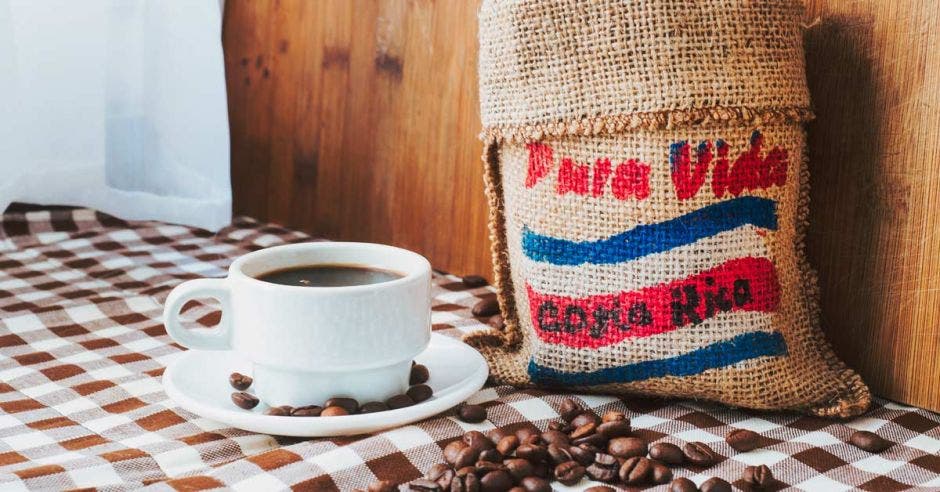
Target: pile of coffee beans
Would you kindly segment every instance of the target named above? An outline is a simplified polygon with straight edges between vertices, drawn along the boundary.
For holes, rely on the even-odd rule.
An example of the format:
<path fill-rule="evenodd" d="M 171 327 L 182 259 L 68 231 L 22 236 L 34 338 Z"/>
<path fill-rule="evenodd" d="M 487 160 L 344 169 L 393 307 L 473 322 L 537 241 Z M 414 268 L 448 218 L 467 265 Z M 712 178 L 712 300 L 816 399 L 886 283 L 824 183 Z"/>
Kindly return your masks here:
<path fill-rule="evenodd" d="M 430 375 L 426 366 L 413 362 L 409 379 L 409 388 L 404 394 L 396 395 L 383 402 L 374 401 L 361 404 L 353 398 L 341 397 L 330 398 L 321 405 L 310 405 L 295 407 L 285 405 L 277 406 L 272 406 L 265 411 L 265 415 L 280 416 L 309 417 L 325 417 L 372 413 L 408 407 L 429 399 L 433 396 L 433 389 L 425 383 L 429 380 Z M 257 406 L 260 402 L 259 398 L 246 391 L 251 385 L 253 381 L 251 377 L 236 372 L 231 374 L 229 378 L 230 385 L 238 391 L 232 393 L 231 400 L 238 407 L 249 410 Z"/>

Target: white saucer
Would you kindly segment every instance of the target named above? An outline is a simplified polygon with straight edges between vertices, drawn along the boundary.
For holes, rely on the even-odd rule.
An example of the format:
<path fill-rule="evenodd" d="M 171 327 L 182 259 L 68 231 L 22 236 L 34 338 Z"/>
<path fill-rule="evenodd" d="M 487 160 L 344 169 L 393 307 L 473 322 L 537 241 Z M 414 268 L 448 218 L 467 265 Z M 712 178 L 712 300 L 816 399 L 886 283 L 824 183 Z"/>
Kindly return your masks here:
<path fill-rule="evenodd" d="M 268 408 L 263 402 L 251 410 L 240 409 L 231 402 L 230 395 L 234 390 L 228 385 L 228 377 L 232 372 L 251 373 L 251 363 L 234 352 L 190 350 L 184 353 L 170 363 L 163 375 L 163 385 L 167 394 L 184 409 L 199 415 L 240 429 L 267 434 L 304 437 L 342 436 L 374 432 L 411 423 L 437 414 L 455 406 L 482 388 L 488 375 L 487 363 L 477 351 L 458 340 L 433 333 L 428 348 L 415 359 L 429 368 L 430 376 L 428 383 L 434 391 L 434 397 L 411 407 L 368 414 L 332 417 L 302 417 L 270 416 L 262 414 Z"/>

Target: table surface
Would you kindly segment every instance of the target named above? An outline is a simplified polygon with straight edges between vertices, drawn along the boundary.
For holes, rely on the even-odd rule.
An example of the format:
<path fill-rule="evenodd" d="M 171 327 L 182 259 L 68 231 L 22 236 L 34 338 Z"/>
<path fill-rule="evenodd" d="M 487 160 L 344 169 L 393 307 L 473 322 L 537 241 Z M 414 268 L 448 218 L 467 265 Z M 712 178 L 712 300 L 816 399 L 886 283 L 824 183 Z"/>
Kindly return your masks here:
<path fill-rule="evenodd" d="M 416 478 L 441 459 L 443 447 L 470 429 L 512 428 L 531 422 L 543 429 L 558 416 L 559 405 L 568 395 L 507 387 L 486 387 L 470 399 L 487 407 L 489 419 L 481 424 L 464 424 L 448 414 L 375 435 L 324 439 L 300 439 L 254 434 L 199 417 L 177 407 L 163 392 L 160 379 L 166 365 L 184 350 L 169 339 L 162 324 L 162 303 L 171 288 L 186 279 L 223 276 L 230 260 L 253 249 L 311 239 L 305 235 L 243 217 L 217 233 L 154 222 L 126 222 L 89 209 L 7 212 L 0 223 L 0 489 L 82 488 L 188 490 L 219 487 L 249 490 L 325 490 L 364 487 L 378 478 L 403 482 Z M 915 488 L 940 491 L 940 415 L 878 399 L 869 414 L 846 423 L 794 414 L 737 410 L 701 402 L 577 395 L 573 396 L 600 413 L 612 408 L 627 412 L 638 435 L 650 441 L 707 441 L 723 458 L 712 468 L 679 467 L 675 473 L 699 482 L 716 475 L 735 482 L 748 464 L 768 464 L 780 486 L 809 490 L 904 490 Z M 472 304 L 494 295 L 489 287 L 467 289 L 453 275 L 434 275 L 433 329 L 455 337 L 482 327 L 485 321 L 469 314 Z M 875 431 L 898 444 L 875 456 L 844 443 L 855 428 Z M 748 453 L 733 453 L 722 437 L 733 428 L 749 428 L 762 434 L 764 447 Z M 184 317 L 207 327 L 216 324 L 220 314 L 211 305 L 191 304 Z M 584 480 L 574 491 L 592 485 Z"/>

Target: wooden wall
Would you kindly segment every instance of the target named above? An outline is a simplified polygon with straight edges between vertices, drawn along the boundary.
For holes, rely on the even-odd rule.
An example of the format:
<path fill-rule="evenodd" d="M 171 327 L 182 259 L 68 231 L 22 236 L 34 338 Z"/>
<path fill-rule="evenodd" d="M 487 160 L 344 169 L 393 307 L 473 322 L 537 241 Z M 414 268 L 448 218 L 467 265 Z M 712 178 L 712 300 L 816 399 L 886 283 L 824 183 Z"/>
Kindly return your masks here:
<path fill-rule="evenodd" d="M 229 0 L 226 5 L 224 37 L 232 142 L 232 177 L 235 212 L 273 221 L 332 239 L 388 243 L 417 251 L 427 256 L 434 266 L 457 273 L 491 273 L 485 202 L 483 195 L 479 113 L 476 78 L 476 1 L 449 1 L 283 0 L 263 1 Z"/>
<path fill-rule="evenodd" d="M 265 1 L 227 0 L 224 34 L 232 132 L 233 186 L 236 212 L 271 220 L 330 238 L 391 243 L 422 252 L 438 267 L 458 273 L 491 273 L 481 177 L 475 48 L 477 0 L 283 0 Z M 940 174 L 940 4 L 932 0 L 808 0 L 807 64 L 818 120 L 808 127 L 813 189 L 809 253 L 820 274 L 824 326 L 842 358 L 858 369 L 878 394 L 940 410 Z"/>

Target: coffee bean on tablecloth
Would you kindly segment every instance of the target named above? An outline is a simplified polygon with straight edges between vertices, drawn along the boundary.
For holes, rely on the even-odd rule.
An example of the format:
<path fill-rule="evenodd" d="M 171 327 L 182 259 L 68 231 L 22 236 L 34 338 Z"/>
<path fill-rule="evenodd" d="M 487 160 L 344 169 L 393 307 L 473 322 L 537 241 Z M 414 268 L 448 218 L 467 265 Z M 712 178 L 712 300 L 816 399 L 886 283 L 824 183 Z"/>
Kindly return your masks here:
<path fill-rule="evenodd" d="M 419 384 L 410 387 L 405 394 L 408 396 L 416 403 L 420 403 L 429 399 L 433 396 L 433 391 L 431 387 L 425 384 Z"/>
<path fill-rule="evenodd" d="M 566 446 L 562 446 L 555 444 L 551 444 L 547 446 L 547 452 L 550 462 L 553 466 L 573 460 L 573 458 Z"/>
<path fill-rule="evenodd" d="M 253 379 L 246 375 L 236 372 L 235 372 L 230 375 L 229 380 L 230 384 L 233 388 L 238 390 L 243 391 L 247 389 L 252 385 Z"/>
<path fill-rule="evenodd" d="M 565 485 L 571 486 L 579 482 L 585 474 L 585 469 L 583 465 L 575 461 L 570 461 L 561 463 L 556 466 L 553 474 L 556 480 Z"/>
<path fill-rule="evenodd" d="M 480 490 L 483 492 L 504 492 L 513 486 L 513 481 L 509 473 L 503 470 L 493 470 L 480 477 Z"/>
<path fill-rule="evenodd" d="M 461 421 L 469 423 L 480 423 L 487 419 L 487 413 L 485 408 L 479 405 L 469 404 L 464 404 L 459 407 L 457 411 L 457 416 Z"/>
<path fill-rule="evenodd" d="M 570 439 L 568 435 L 563 432 L 555 430 L 547 430 L 541 434 L 541 438 L 543 442 L 550 445 L 553 444 L 565 447 L 568 447 L 570 444 Z"/>
<path fill-rule="evenodd" d="M 398 487 L 396 483 L 388 480 L 380 480 L 370 484 L 367 488 L 367 492 L 393 492 L 398 490 Z"/>
<path fill-rule="evenodd" d="M 481 450 L 472 448 L 470 446 L 463 448 L 457 453 L 453 463 L 454 468 L 459 469 L 464 467 L 473 465 L 476 463 Z"/>
<path fill-rule="evenodd" d="M 452 465 L 455 463 L 459 452 L 469 446 L 461 440 L 457 440 L 450 443 L 444 448 L 443 453 L 444 458 L 446 462 Z"/>
<path fill-rule="evenodd" d="M 586 410 L 580 413 L 572 419 L 571 424 L 574 428 L 577 428 L 585 425 L 589 423 L 593 423 L 596 426 L 600 424 L 601 422 L 600 418 L 592 411 Z"/>
<path fill-rule="evenodd" d="M 620 466 L 618 475 L 623 483 L 629 485 L 637 485 L 647 482 L 651 475 L 652 471 L 652 463 L 647 458 L 640 456 L 635 456 L 625 460 Z"/>
<path fill-rule="evenodd" d="M 680 477 L 673 480 L 670 484 L 668 488 L 669 492 L 698 492 L 698 488 L 693 481 L 689 479 L 684 477 Z"/>
<path fill-rule="evenodd" d="M 499 451 L 494 448 L 482 450 L 478 459 L 482 461 L 498 462 L 502 461 L 504 457 Z"/>
<path fill-rule="evenodd" d="M 735 429 L 728 433 L 725 438 L 730 447 L 739 452 L 747 452 L 757 448 L 759 444 L 760 435 L 753 431 L 746 429 Z"/>
<path fill-rule="evenodd" d="M 639 456 L 646 456 L 648 450 L 648 446 L 646 441 L 640 438 L 632 437 L 619 437 L 610 440 L 607 448 L 607 452 L 612 455 L 619 458 L 629 458 Z"/>
<path fill-rule="evenodd" d="M 614 488 L 607 486 L 593 486 L 584 490 L 584 492 L 616 492 Z"/>
<path fill-rule="evenodd" d="M 569 446 L 569 452 L 575 461 L 576 461 L 582 465 L 586 466 L 590 464 L 594 461 L 595 454 L 596 452 L 585 447 L 579 446 Z"/>
<path fill-rule="evenodd" d="M 562 402 L 559 409 L 559 415 L 567 422 L 571 423 L 573 419 L 583 412 L 584 410 L 582 405 L 576 401 L 570 398 L 565 398 Z"/>
<path fill-rule="evenodd" d="M 526 492 L 551 492 L 552 488 L 548 480 L 539 477 L 531 476 L 523 479 L 520 484 Z"/>
<path fill-rule="evenodd" d="M 427 367 L 421 364 L 416 364 L 412 366 L 409 378 L 409 385 L 413 385 L 426 383 L 429 378 L 429 371 Z"/>
<path fill-rule="evenodd" d="M 359 410 L 359 414 L 365 414 L 378 412 L 385 411 L 389 409 L 385 403 L 381 402 L 369 402 L 362 405 Z"/>
<path fill-rule="evenodd" d="M 505 466 L 501 463 L 488 461 L 480 459 L 474 464 L 477 475 L 484 475 L 490 471 L 501 470 L 505 470 Z"/>
<path fill-rule="evenodd" d="M 665 484 L 671 481 L 673 477 L 673 473 L 670 468 L 661 462 L 654 460 L 649 460 L 652 464 L 652 470 L 651 479 L 654 484 Z"/>
<path fill-rule="evenodd" d="M 700 488 L 700 492 L 732 492 L 732 488 L 730 484 L 726 481 L 718 477 L 714 477 L 703 482 Z"/>
<path fill-rule="evenodd" d="M 519 444 L 519 439 L 514 435 L 505 436 L 498 441 L 496 448 L 499 452 L 505 456 L 507 456 L 514 451 Z"/>
<path fill-rule="evenodd" d="M 397 395 L 390 398 L 385 402 L 389 409 L 396 409 L 408 407 L 414 405 L 414 401 L 406 393 L 401 395 Z"/>
<path fill-rule="evenodd" d="M 481 432 L 473 430 L 465 433 L 462 437 L 462 439 L 468 446 L 480 451 L 487 449 L 495 449 L 495 445 L 491 439 Z"/>
<path fill-rule="evenodd" d="M 321 417 L 327 417 L 342 416 L 349 415 L 347 409 L 341 406 L 330 406 L 323 408 L 320 414 Z"/>
<path fill-rule="evenodd" d="M 289 406 L 276 406 L 268 408 L 265 412 L 265 415 L 276 416 L 289 416 L 293 409 Z"/>
<path fill-rule="evenodd" d="M 420 478 L 410 482 L 408 485 L 410 490 L 418 492 L 441 492 L 441 488 L 436 482 L 429 480 L 425 478 Z"/>
<path fill-rule="evenodd" d="M 570 440 L 577 440 L 591 435 L 595 433 L 597 426 L 594 422 L 588 422 L 575 428 L 570 434 Z"/>
<path fill-rule="evenodd" d="M 604 438 L 611 439 L 619 437 L 625 437 L 629 435 L 631 431 L 631 426 L 629 420 L 623 420 L 619 421 L 611 421 L 605 422 L 598 426 L 596 432 L 604 437 Z"/>
<path fill-rule="evenodd" d="M 516 456 L 534 463 L 540 462 L 546 459 L 548 455 L 546 446 L 531 444 L 522 444 L 517 447 L 515 452 Z"/>
<path fill-rule="evenodd" d="M 878 435 L 869 431 L 855 431 L 850 437 L 849 442 L 853 445 L 863 450 L 873 453 L 879 453 L 891 447 L 894 443 L 885 439 Z"/>
<path fill-rule="evenodd" d="M 251 409 L 258 405 L 259 399 L 255 396 L 251 394 L 244 392 L 236 392 L 231 394 L 231 399 L 235 405 L 241 408 L 246 409 Z"/>
<path fill-rule="evenodd" d="M 700 442 L 691 442 L 685 444 L 683 448 L 683 453 L 687 462 L 691 463 L 695 465 L 705 467 L 710 466 L 716 462 L 717 458 L 714 452 L 707 444 Z"/>
<path fill-rule="evenodd" d="M 497 299 L 494 297 L 492 298 L 484 299 L 476 303 L 471 310 L 472 314 L 477 317 L 488 317 L 496 314 L 500 312 L 499 304 Z"/>
<path fill-rule="evenodd" d="M 516 430 L 515 435 L 519 440 L 521 444 L 527 444 L 532 438 L 536 439 L 540 439 L 541 431 L 532 424 L 528 423 L 520 428 Z"/>
<path fill-rule="evenodd" d="M 623 421 L 627 421 L 629 420 L 623 412 L 612 410 L 605 412 L 601 419 L 602 423 L 618 422 Z"/>
<path fill-rule="evenodd" d="M 344 397 L 335 397 L 327 400 L 323 405 L 324 408 L 335 406 L 341 407 L 349 414 L 354 414 L 358 412 L 359 408 L 359 404 L 356 399 Z"/>
<path fill-rule="evenodd" d="M 518 458 L 508 458 L 502 461 L 508 473 L 518 482 L 523 478 L 534 474 L 534 468 L 530 462 L 524 459 Z"/>
<path fill-rule="evenodd" d="M 432 466 L 425 475 L 425 478 L 436 482 L 443 476 L 445 472 L 453 469 L 445 463 L 439 463 Z"/>
<path fill-rule="evenodd" d="M 771 470 L 765 465 L 760 465 L 758 466 L 747 466 L 742 473 L 742 480 L 753 489 L 762 490 L 769 487 L 774 481 L 774 480 Z"/>
<path fill-rule="evenodd" d="M 476 288 L 484 286 L 488 284 L 487 280 L 483 277 L 479 275 L 465 275 L 461 280 L 464 285 L 469 288 Z"/>
<path fill-rule="evenodd" d="M 316 417 L 321 415 L 324 409 L 322 407 L 315 405 L 309 405 L 295 408 L 291 411 L 291 415 L 297 417 Z"/>
<path fill-rule="evenodd" d="M 657 443 L 650 447 L 649 452 L 649 456 L 666 464 L 673 465 L 678 465 L 684 463 L 684 456 L 681 448 L 674 444 L 666 442 L 660 442 L 662 443 Z"/>

